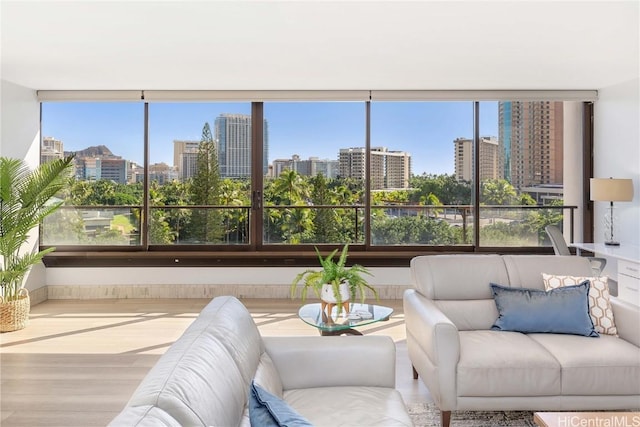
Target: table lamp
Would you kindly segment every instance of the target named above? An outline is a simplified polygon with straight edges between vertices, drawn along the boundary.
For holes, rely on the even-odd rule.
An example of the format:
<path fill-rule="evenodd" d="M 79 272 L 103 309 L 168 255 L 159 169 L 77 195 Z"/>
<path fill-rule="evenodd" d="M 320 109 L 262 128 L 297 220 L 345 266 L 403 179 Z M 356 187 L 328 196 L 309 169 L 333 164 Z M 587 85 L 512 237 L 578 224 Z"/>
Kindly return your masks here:
<path fill-rule="evenodd" d="M 632 179 L 596 178 L 590 178 L 590 199 L 593 201 L 606 201 L 610 202 L 610 206 L 604 217 L 604 221 L 605 245 L 618 246 L 620 245 L 616 238 L 618 234 L 616 228 L 618 225 L 614 215 L 614 201 L 632 201 L 633 197 L 633 186 Z"/>

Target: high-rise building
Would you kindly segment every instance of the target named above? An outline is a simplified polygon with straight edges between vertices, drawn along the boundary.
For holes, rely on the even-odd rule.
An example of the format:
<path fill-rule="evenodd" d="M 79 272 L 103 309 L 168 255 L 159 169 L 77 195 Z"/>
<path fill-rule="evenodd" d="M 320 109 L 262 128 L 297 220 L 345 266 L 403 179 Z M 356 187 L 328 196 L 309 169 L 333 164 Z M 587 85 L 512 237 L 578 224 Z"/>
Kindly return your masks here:
<path fill-rule="evenodd" d="M 408 188 L 411 174 L 411 154 L 401 151 L 390 151 L 385 147 L 376 147 L 371 149 L 370 181 L 372 190 L 399 188 Z M 347 178 L 354 178 L 364 180 L 366 168 L 366 149 L 362 147 L 353 147 L 339 150 L 339 176 Z"/>
<path fill-rule="evenodd" d="M 221 114 L 215 120 L 215 139 L 217 143 L 220 175 L 224 178 L 251 177 L 251 157 L 252 121 L 250 115 L 236 114 Z M 268 123 L 264 119 L 263 124 L 263 174 L 268 174 Z"/>
<path fill-rule="evenodd" d="M 547 184 L 561 185 L 563 181 L 563 102 L 540 101 L 530 102 L 511 101 L 499 103 L 499 138 L 503 145 L 505 169 L 505 177 L 517 190 L 526 187 Z"/>
<path fill-rule="evenodd" d="M 184 162 L 183 155 L 186 153 L 197 153 L 200 141 L 186 140 L 173 140 L 174 148 L 173 159 L 173 165 L 176 169 L 181 180 L 185 180 L 192 176 L 194 171 L 189 171 L 185 170 L 184 166 Z"/>
<path fill-rule="evenodd" d="M 129 161 L 121 158 L 103 158 L 99 159 L 100 171 L 100 175 L 101 179 L 115 182 L 119 184 L 127 184 L 128 182 Z"/>
<path fill-rule="evenodd" d="M 42 141 L 41 152 L 41 164 L 55 159 L 60 159 L 64 158 L 64 147 L 63 142 L 52 137 L 44 137 Z"/>
<path fill-rule="evenodd" d="M 163 185 L 169 182 L 178 178 L 177 172 L 175 167 L 172 167 L 163 162 L 149 165 L 149 180 L 154 181 L 161 185 Z"/>
<path fill-rule="evenodd" d="M 399 188 L 409 188 L 409 179 L 411 175 L 411 156 L 409 153 L 401 151 L 389 151 L 385 148 L 381 148 L 379 149 L 372 149 L 372 158 L 379 156 L 384 158 L 385 166 L 385 179 L 384 188 L 390 189 Z"/>
<path fill-rule="evenodd" d="M 320 159 L 317 157 L 311 157 L 307 160 L 303 160 L 297 155 L 293 155 L 291 159 L 277 159 L 272 162 L 273 172 L 273 176 L 277 177 L 285 170 L 292 170 L 297 172 L 301 175 L 308 176 L 314 176 L 321 174 L 328 178 L 336 178 L 338 175 L 338 160 Z"/>
<path fill-rule="evenodd" d="M 504 165 L 501 147 L 496 137 L 492 136 L 480 138 L 479 156 L 480 176 L 481 181 L 488 179 L 502 179 L 504 175 L 503 169 Z M 454 140 L 455 164 L 455 172 L 457 181 L 472 181 L 475 169 L 475 151 L 473 145 L 473 140 L 469 138 L 458 138 Z"/>
<path fill-rule="evenodd" d="M 179 158 L 179 176 L 182 181 L 185 181 L 192 177 L 196 174 L 197 170 L 197 166 L 198 154 L 197 150 L 195 151 L 183 152 Z"/>

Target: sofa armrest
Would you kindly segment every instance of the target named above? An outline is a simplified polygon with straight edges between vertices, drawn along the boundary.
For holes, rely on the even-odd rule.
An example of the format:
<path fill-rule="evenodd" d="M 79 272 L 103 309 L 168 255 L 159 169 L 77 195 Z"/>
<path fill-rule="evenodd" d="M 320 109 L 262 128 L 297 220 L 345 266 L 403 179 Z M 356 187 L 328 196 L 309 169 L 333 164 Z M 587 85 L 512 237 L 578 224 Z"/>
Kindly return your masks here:
<path fill-rule="evenodd" d="M 358 386 L 395 387 L 396 350 L 394 341 L 388 336 L 343 336 L 263 337 L 266 350 L 273 361 L 280 376 L 284 390 L 319 387 L 338 386 Z"/>
<path fill-rule="evenodd" d="M 451 320 L 430 300 L 413 290 L 408 290 L 405 294 L 404 303 L 405 321 L 407 329 L 414 337 L 419 338 L 420 346 L 435 365 L 443 367 L 449 364 L 451 369 L 455 370 L 459 357 L 459 341 L 458 330 Z"/>
<path fill-rule="evenodd" d="M 640 325 L 640 307 L 615 297 L 610 297 L 615 322 L 619 337 L 639 347 L 640 347 L 640 328 L 637 326 Z"/>
<path fill-rule="evenodd" d="M 456 370 L 460 354 L 460 342 L 458 330 L 454 324 L 432 301 L 413 289 L 405 290 L 403 304 L 407 334 L 407 343 L 410 357 L 415 370 L 419 373 L 440 409 L 449 410 L 456 408 Z"/>

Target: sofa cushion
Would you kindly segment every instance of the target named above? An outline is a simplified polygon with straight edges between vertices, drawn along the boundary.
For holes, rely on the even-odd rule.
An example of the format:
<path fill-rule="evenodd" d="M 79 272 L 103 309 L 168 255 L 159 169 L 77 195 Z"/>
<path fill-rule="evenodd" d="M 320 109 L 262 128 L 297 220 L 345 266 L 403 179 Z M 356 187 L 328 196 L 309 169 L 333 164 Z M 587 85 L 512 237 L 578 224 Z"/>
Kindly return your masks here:
<path fill-rule="evenodd" d="M 288 390 L 284 392 L 285 400 L 297 411 L 317 427 L 349 426 L 388 427 L 412 426 L 413 424 L 405 408 L 404 402 L 399 392 L 393 388 L 379 387 L 344 386 L 340 387 L 323 387 Z"/>
<path fill-rule="evenodd" d="M 131 406 L 127 407 L 116 416 L 108 425 L 108 427 L 181 427 L 181 424 L 179 423 L 168 414 L 161 409 L 151 405 L 146 405 L 142 406 Z"/>
<path fill-rule="evenodd" d="M 412 283 L 416 290 L 428 298 L 434 300 L 468 300 L 491 299 L 492 295 L 488 287 L 489 283 L 509 283 L 502 257 L 498 255 L 430 255 L 414 257 L 411 261 L 411 271 Z"/>
<path fill-rule="evenodd" d="M 274 395 L 252 382 L 250 387 L 249 404 L 249 412 L 250 422 L 252 427 L 312 427 L 312 424 L 291 407 L 288 403 L 281 398 Z"/>
<path fill-rule="evenodd" d="M 481 300 L 465 300 L 461 301 L 453 300 L 437 300 L 433 302 L 454 324 L 458 330 L 485 330 L 490 329 L 498 316 L 496 305 L 493 299 L 483 299 Z"/>
<path fill-rule="evenodd" d="M 261 355 L 264 351 L 264 345 L 259 331 L 251 315 L 243 304 L 236 298 L 223 298 L 220 304 L 217 298 L 213 300 L 217 303 L 212 307 L 205 307 L 198 319 L 198 323 L 204 326 L 210 334 L 218 339 L 224 346 L 236 362 L 244 381 L 248 385 L 254 377 Z"/>
<path fill-rule="evenodd" d="M 561 275 L 554 275 L 543 273 L 543 281 L 545 286 L 545 290 L 555 289 L 560 287 L 576 285 L 586 280 L 590 281 L 589 296 L 589 313 L 596 332 L 611 335 L 617 335 L 617 330 L 611 305 L 608 283 L 608 279 L 606 276 L 600 277 L 571 276 Z"/>
<path fill-rule="evenodd" d="M 242 344 L 231 344 L 233 340 L 242 341 L 247 330 L 242 325 L 246 325 L 251 316 L 243 304 L 233 297 L 221 297 L 215 299 L 204 309 L 203 313 L 167 351 L 152 368 L 134 393 L 129 402 L 129 406 L 154 405 L 164 410 L 182 425 L 197 426 L 238 425 L 243 415 L 248 399 L 250 380 L 246 381 L 247 372 L 253 366 L 252 378 L 258 365 L 260 357 L 259 348 L 250 348 Z M 218 328 L 224 328 L 229 335 L 222 340 Z M 232 327 L 228 323 L 236 323 L 241 326 Z"/>
<path fill-rule="evenodd" d="M 561 384 L 563 395 L 640 395 L 640 349 L 627 341 L 608 335 L 601 335 L 599 339 L 594 339 L 572 335 L 536 334 L 531 334 L 530 337 L 549 352 L 562 365 Z"/>
<path fill-rule="evenodd" d="M 492 327 L 494 330 L 522 332 L 526 333 L 537 332 L 572 334 L 597 337 L 592 321 L 589 315 L 588 295 L 589 289 L 589 281 L 585 281 L 579 285 L 563 287 L 546 291 L 534 289 L 514 288 L 491 284 L 491 288 L 499 314 L 498 318 Z"/>
<path fill-rule="evenodd" d="M 493 281 L 493 283 L 499 283 L 508 284 L 512 287 L 532 288 L 537 289 L 544 290 L 544 284 L 542 278 L 542 273 L 563 275 L 586 276 L 591 276 L 592 272 L 591 265 L 588 259 L 583 257 L 573 256 L 539 255 L 502 255 L 508 276 L 508 281 L 503 282 L 497 281 Z"/>
<path fill-rule="evenodd" d="M 514 396 L 550 396 L 557 395 L 561 392 L 560 364 L 545 348 L 524 334 L 516 332 L 492 331 L 460 331 L 460 354 L 456 376 L 458 395 L 467 397 L 480 396 L 493 396 L 497 397 Z"/>
<path fill-rule="evenodd" d="M 283 386 L 278 372 L 269 354 L 265 351 L 262 355 L 253 380 L 259 386 L 273 394 L 281 398 L 283 397 Z"/>

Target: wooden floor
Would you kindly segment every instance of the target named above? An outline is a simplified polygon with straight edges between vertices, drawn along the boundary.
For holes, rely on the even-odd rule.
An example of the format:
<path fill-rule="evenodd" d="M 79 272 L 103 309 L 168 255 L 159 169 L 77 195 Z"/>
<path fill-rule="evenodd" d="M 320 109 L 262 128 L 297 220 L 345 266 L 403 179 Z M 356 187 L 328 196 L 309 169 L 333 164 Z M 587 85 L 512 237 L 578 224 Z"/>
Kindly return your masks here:
<path fill-rule="evenodd" d="M 0 423 L 1 427 L 24 426 L 56 426 L 75 427 L 104 426 L 122 409 L 140 381 L 157 360 L 195 318 L 199 312 L 209 301 L 204 299 L 161 300 L 139 299 L 102 300 L 49 300 L 32 308 L 29 327 L 20 331 L 0 334 Z M 372 324 L 361 328 L 365 334 L 390 335 L 397 344 L 397 387 L 407 403 L 430 401 L 429 393 L 422 382 L 413 380 L 406 349 L 404 321 L 401 301 L 381 301 L 395 309 L 389 321 Z M 319 335 L 317 330 L 301 321 L 296 315 L 300 301 L 249 299 L 243 301 L 251 312 L 263 336 Z"/>

